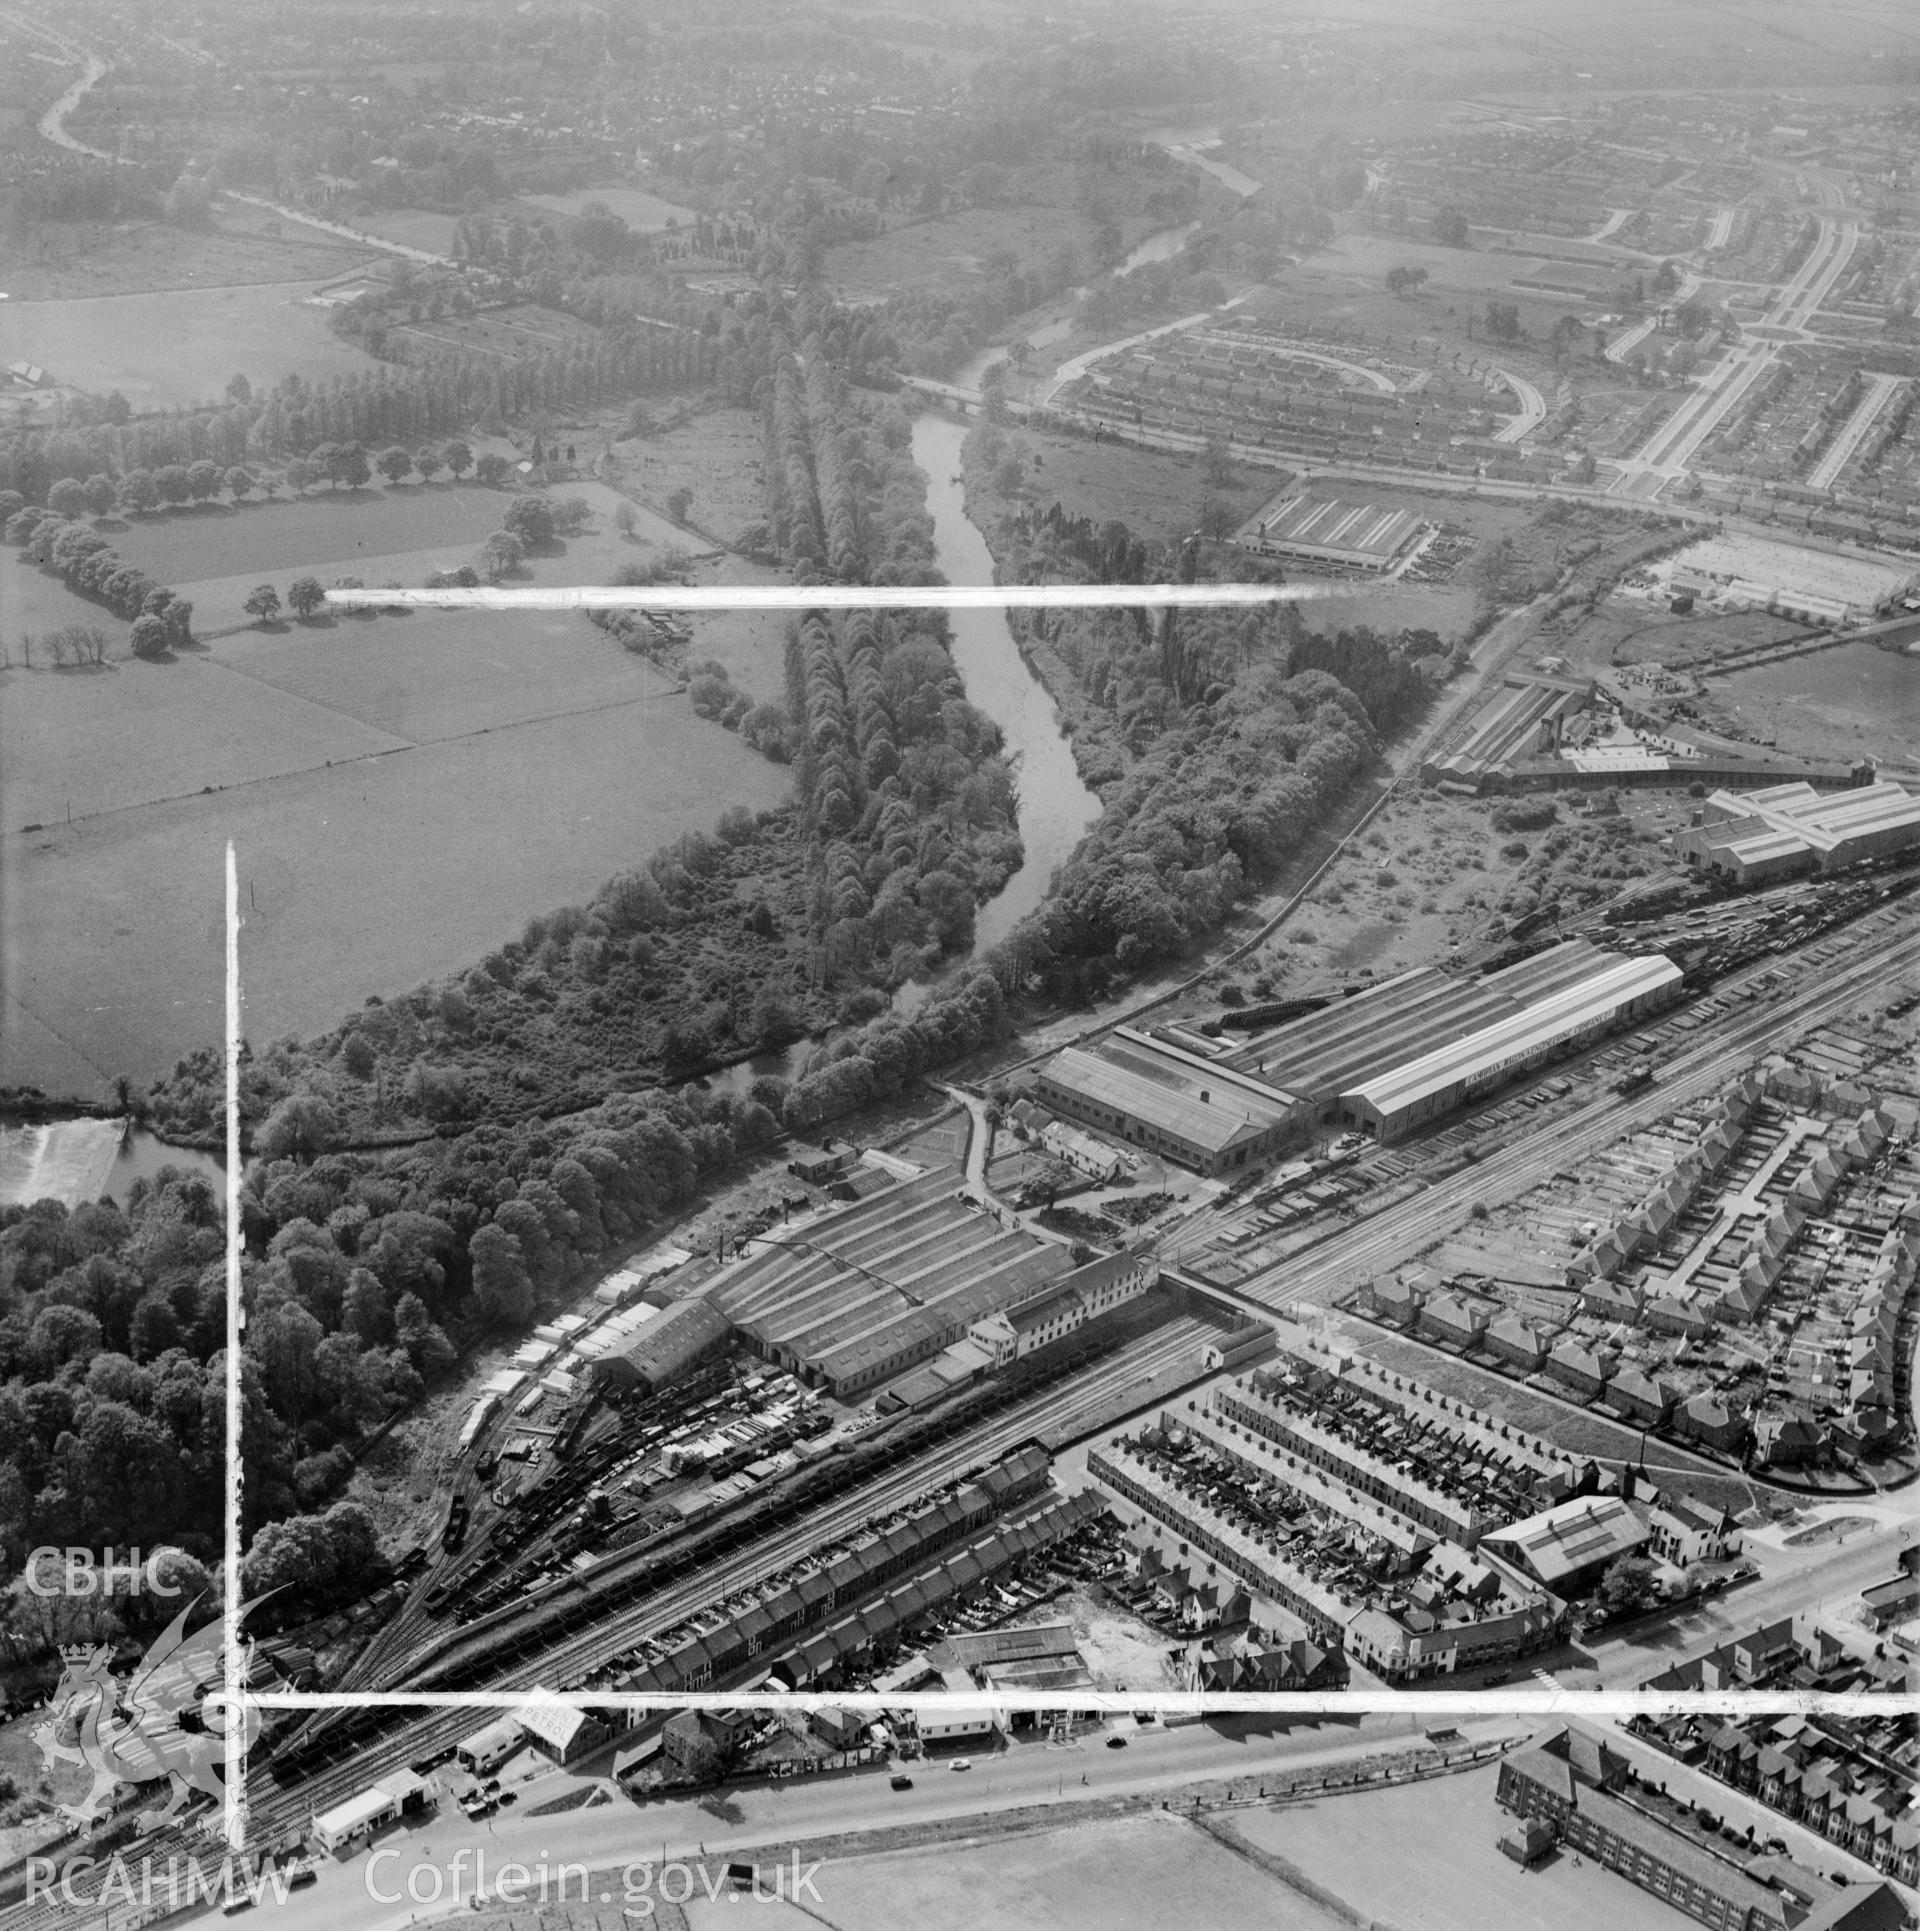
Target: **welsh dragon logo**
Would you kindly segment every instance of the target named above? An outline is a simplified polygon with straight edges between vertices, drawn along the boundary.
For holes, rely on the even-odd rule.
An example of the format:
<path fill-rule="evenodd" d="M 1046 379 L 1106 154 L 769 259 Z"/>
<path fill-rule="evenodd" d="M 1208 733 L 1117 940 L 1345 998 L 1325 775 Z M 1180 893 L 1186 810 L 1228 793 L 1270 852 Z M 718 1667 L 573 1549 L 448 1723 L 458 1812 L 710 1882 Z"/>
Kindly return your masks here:
<path fill-rule="evenodd" d="M 168 1781 L 172 1795 L 158 1822 L 172 1821 L 197 1792 L 224 1800 L 223 1772 L 233 1734 L 242 1753 L 260 1733 L 260 1711 L 250 1698 L 242 1696 L 238 1710 L 229 1708 L 224 1688 L 223 1624 L 217 1617 L 189 1637 L 185 1626 L 196 1604 L 189 1604 L 151 1645 L 133 1674 L 123 1684 L 110 1673 L 112 1650 L 106 1646 L 63 1650 L 66 1666 L 42 1724 L 32 1733 L 48 1765 L 77 1764 L 91 1771 L 93 1785 L 82 1803 L 59 1808 L 77 1826 L 93 1825 L 107 1815 L 121 1786 Z"/>

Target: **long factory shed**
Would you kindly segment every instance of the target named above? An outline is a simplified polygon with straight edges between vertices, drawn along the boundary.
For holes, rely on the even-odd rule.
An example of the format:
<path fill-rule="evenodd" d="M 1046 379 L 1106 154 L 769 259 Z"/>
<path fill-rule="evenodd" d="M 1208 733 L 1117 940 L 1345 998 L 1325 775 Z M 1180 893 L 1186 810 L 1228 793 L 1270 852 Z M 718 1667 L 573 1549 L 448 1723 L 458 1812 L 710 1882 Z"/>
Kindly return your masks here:
<path fill-rule="evenodd" d="M 1165 1036 L 1122 1027 L 1091 1049 L 1067 1049 L 1041 1068 L 1035 1087 L 1040 1102 L 1104 1132 L 1212 1175 L 1259 1165 L 1320 1123 L 1343 1120 L 1391 1141 L 1450 1112 L 1475 1095 L 1661 1006 L 1678 993 L 1682 974 L 1662 955 L 1623 957 L 1576 938 L 1484 977 L 1468 977 L 1419 967 L 1211 1057 Z"/>

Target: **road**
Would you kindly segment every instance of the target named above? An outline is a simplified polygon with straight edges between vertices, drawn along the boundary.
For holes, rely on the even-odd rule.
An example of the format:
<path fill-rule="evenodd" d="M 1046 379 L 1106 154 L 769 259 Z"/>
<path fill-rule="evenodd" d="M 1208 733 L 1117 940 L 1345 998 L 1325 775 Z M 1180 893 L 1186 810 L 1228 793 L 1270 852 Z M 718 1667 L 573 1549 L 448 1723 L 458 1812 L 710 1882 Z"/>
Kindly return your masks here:
<path fill-rule="evenodd" d="M 38 131 L 44 139 L 69 151 L 109 161 L 117 158 L 77 140 L 66 132 L 65 121 L 85 96 L 109 70 L 107 63 L 79 42 L 32 17 L 10 9 L 0 8 L 0 18 L 19 30 L 32 35 L 59 49 L 62 54 L 83 65 L 84 72 L 39 119 Z"/>
<path fill-rule="evenodd" d="M 1599 1685 L 1611 1689 L 1635 1688 L 1687 1657 L 1695 1656 L 1755 1627 L 1825 1604 L 1830 1619 L 1838 1618 L 1862 1590 L 1896 1572 L 1899 1555 L 1920 1533 L 1919 1499 L 1907 1490 L 1891 1505 L 1836 1500 L 1831 1506 L 1832 1516 L 1878 1513 L 1883 1525 L 1840 1542 L 1789 1548 L 1773 1537 L 1763 1543 L 1750 1534 L 1747 1553 L 1761 1564 L 1763 1575 L 1653 1627 L 1637 1626 L 1624 1635 L 1585 1642 L 1582 1647 L 1594 1660 Z M 1560 1670 L 1555 1673 L 1571 1688 L 1587 1687 L 1581 1671 Z"/>
<path fill-rule="evenodd" d="M 1544 420 L 1548 409 L 1536 385 L 1503 368 L 1494 371 L 1512 392 L 1520 404 L 1520 412 L 1491 438 L 1496 443 L 1518 443 Z"/>
<path fill-rule="evenodd" d="M 1650 498 L 1684 474 L 1696 451 L 1770 369 L 1783 344 L 1805 330 L 1848 264 L 1860 236 L 1857 221 L 1824 212 L 1818 215 L 1818 234 L 1807 258 L 1760 322 L 1744 334 L 1698 388 L 1652 436 L 1640 452 L 1623 463 L 1612 491 L 1623 496 Z M 1823 181 L 1818 184 L 1830 204 L 1839 192 Z"/>
<path fill-rule="evenodd" d="M 1624 365 L 1629 355 L 1658 328 L 1660 316 L 1657 311 L 1607 345 L 1605 353 L 1607 360 L 1616 365 Z M 1678 307 L 1690 299 L 1700 286 L 1700 277 L 1688 271 L 1682 278 L 1671 298 L 1672 305 Z"/>
<path fill-rule="evenodd" d="M 447 1874 L 461 1848 L 485 1849 L 489 1890 L 506 1862 L 584 1865 L 593 1872 L 596 1901 L 605 1870 L 614 1902 L 623 1890 L 618 1875 L 629 1864 L 719 1855 L 879 1829 L 902 1831 L 1054 1803 L 1063 1807 L 1063 1822 L 1085 1800 L 1158 1797 L 1216 1778 L 1244 1779 L 1257 1792 L 1260 1777 L 1405 1750 L 1416 1731 L 1413 1717 L 1368 1717 L 1282 1727 L 1250 1719 L 1140 1729 L 1123 1719 L 1113 1730 L 1057 1745 L 1035 1740 L 968 1755 L 969 1770 L 954 1772 L 947 1757 L 836 1775 L 727 1787 L 724 1818 L 707 1800 L 629 1801 L 542 1818 L 527 1815 L 527 1801 L 482 1824 L 469 1824 L 450 1808 L 427 1822 L 383 1835 L 374 1850 L 389 1853 L 369 1875 L 370 1852 L 324 1865 L 318 1884 L 273 1910 L 273 1931 L 330 1931 L 345 1922 L 367 1931 L 406 1924 L 407 1909 L 385 1917 L 379 1908 L 413 1883 L 420 1894 L 433 1888 L 421 1867 Z M 438 1910 L 472 1898 L 477 1871 L 470 1855 L 446 1885 Z M 1461 1726 L 1469 1741 L 1513 1736 L 1525 1726 L 1491 1719 Z M 892 1791 L 889 1778 L 897 1770 L 913 1777 L 911 1791 Z M 1124 1731 L 1130 1738 L 1125 1750 L 1105 1748 L 1105 1735 Z M 830 1864 L 818 1887 L 830 1899 Z M 539 1795 L 563 1781 L 545 1779 Z"/>
<path fill-rule="evenodd" d="M 108 64 L 85 46 L 29 17 L 10 10 L 0 9 L 0 18 L 42 38 L 85 66 L 85 71 L 41 118 L 37 129 L 46 140 L 70 151 L 113 163 L 123 158 L 77 140 L 66 131 L 65 121 L 88 91 L 109 71 Z M 361 245 L 427 265 L 451 267 L 458 266 L 454 259 L 374 235 L 252 193 L 226 188 L 220 191 L 231 199 L 268 210 L 281 217 L 330 233 Z"/>
<path fill-rule="evenodd" d="M 1121 350 L 1199 325 L 1242 304 L 1254 290 L 1226 301 L 1217 309 L 1195 313 L 1115 341 L 1101 345 L 1061 362 L 1032 399 L 1032 408 L 1043 409 L 1062 388 L 1085 373 L 1092 364 Z"/>
<path fill-rule="evenodd" d="M 532 1661 L 517 1661 L 519 1632 L 477 1624 L 457 1633 L 454 1648 L 429 1672 L 416 1666 L 392 1679 L 418 1686 L 444 1674 L 450 1655 L 498 1656 L 499 1666 L 488 1676 L 491 1687 L 514 1689 L 582 1684 L 644 1640 L 677 1628 L 698 1610 L 728 1601 L 793 1566 L 800 1551 L 826 1546 L 864 1524 L 925 1497 L 974 1467 L 991 1460 L 1043 1430 L 1060 1440 L 1104 1423 L 1187 1358 L 1196 1360 L 1207 1326 L 1183 1315 L 1127 1345 L 1069 1380 L 1032 1397 L 842 1498 L 801 1512 L 740 1550 L 715 1560 L 697 1574 L 628 1604 L 613 1606 L 587 1631 L 552 1643 Z M 252 1793 L 256 1833 L 273 1833 L 360 1789 L 382 1774 L 452 1743 L 475 1727 L 469 1713 L 430 1713 L 411 1720 L 356 1753 L 349 1763 L 318 1772 L 289 1791 L 258 1775 Z"/>
<path fill-rule="evenodd" d="M 286 219 L 422 264 L 451 267 L 459 265 L 454 259 L 372 234 L 257 195 L 228 188 L 221 190 L 228 198 L 262 208 Z"/>
<path fill-rule="evenodd" d="M 1862 442 L 1891 397 L 1903 384 L 1905 377 L 1885 374 L 1870 376 L 1868 390 L 1836 437 L 1829 450 L 1808 478 L 1810 487 L 1822 490 L 1830 489 Z"/>

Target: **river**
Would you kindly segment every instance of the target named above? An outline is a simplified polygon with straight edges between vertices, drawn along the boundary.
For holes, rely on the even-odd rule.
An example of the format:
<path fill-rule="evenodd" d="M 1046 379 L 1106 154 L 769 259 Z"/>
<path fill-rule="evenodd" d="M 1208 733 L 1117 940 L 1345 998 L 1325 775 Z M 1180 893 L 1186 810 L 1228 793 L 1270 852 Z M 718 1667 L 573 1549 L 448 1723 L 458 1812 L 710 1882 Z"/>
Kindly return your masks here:
<path fill-rule="evenodd" d="M 1099 799 L 1082 783 L 1054 701 L 1020 655 L 1004 612 L 955 610 L 949 617 L 955 659 L 970 701 L 999 724 L 1016 771 L 1024 862 L 1002 891 L 981 908 L 976 922 L 977 949 L 993 945 L 1043 900 L 1054 870 L 1068 857 L 1101 810 Z M 937 563 L 949 584 L 990 585 L 994 580 L 992 559 L 984 538 L 966 514 L 960 474 L 965 425 L 931 411 L 915 420 L 912 445 L 914 460 L 928 477 L 928 507 L 935 526 Z"/>
<path fill-rule="evenodd" d="M 0 1205 L 26 1204 L 44 1197 L 58 1198 L 71 1208 L 106 1196 L 125 1206 L 135 1181 L 155 1178 L 162 1168 L 170 1166 L 206 1177 L 224 1197 L 224 1164 L 210 1154 L 170 1145 L 141 1127 L 123 1134 L 123 1121 L 87 1117 L 18 1126 L 0 1125 Z"/>
<path fill-rule="evenodd" d="M 1132 249 L 1114 273 L 1123 276 L 1150 262 L 1168 260 L 1181 251 L 1201 224 L 1196 221 L 1152 232 Z M 956 386 L 978 390 L 988 370 L 1007 360 L 1009 352 L 1007 345 L 996 346 L 981 350 L 958 369 L 951 379 Z M 1043 348 L 1066 339 L 1072 332 L 1072 318 L 1070 313 L 1036 327 L 1024 337 L 1030 347 Z M 1075 302 L 1087 292 L 1084 286 L 1074 290 L 1068 299 Z"/>
<path fill-rule="evenodd" d="M 1043 902 L 1054 871 L 1067 858 L 1102 810 L 1099 799 L 1082 784 L 1057 708 L 1020 654 L 1004 612 L 956 611 L 949 616 L 953 655 L 970 701 L 999 724 L 1016 777 L 1024 861 L 996 896 L 978 908 L 973 956 L 1004 938 L 1018 920 Z M 965 512 L 960 453 L 967 426 L 938 412 L 927 412 L 913 423 L 912 454 L 928 478 L 927 503 L 935 528 L 937 565 L 949 583 L 987 585 L 994 581 L 992 560 L 984 538 Z M 808 1041 L 781 1052 L 759 1055 L 715 1073 L 705 1082 L 716 1091 L 745 1092 L 756 1077 L 797 1078 L 818 1049 Z M 897 990 L 893 1009 L 908 1017 L 926 1000 L 933 983 L 916 981 Z M 962 963 L 954 960 L 944 969 L 943 978 Z"/>

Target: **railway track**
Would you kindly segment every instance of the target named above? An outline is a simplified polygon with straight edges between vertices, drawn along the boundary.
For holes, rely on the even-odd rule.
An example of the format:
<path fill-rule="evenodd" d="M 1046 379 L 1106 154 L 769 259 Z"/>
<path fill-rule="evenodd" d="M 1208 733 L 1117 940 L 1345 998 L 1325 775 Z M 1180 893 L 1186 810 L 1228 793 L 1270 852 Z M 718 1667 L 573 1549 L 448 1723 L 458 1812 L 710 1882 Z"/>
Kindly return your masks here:
<path fill-rule="evenodd" d="M 1279 1309 L 1407 1257 L 1460 1224 L 1475 1203 L 1509 1199 L 1558 1166 L 1589 1156 L 1610 1141 L 1716 1089 L 1785 1031 L 1811 1028 L 1843 1011 L 1869 989 L 1920 963 L 1920 932 L 1896 930 L 1868 946 L 1861 958 L 1807 988 L 1758 1003 L 1751 1015 L 1710 1028 L 1714 1036 L 1660 1064 L 1658 1084 L 1630 1099 L 1608 1094 L 1561 1121 L 1432 1186 L 1428 1191 L 1338 1234 L 1226 1292 L 1256 1308 Z M 1778 969 L 1778 961 L 1767 960 L 1727 979 L 1715 990 L 1721 997 Z"/>
<path fill-rule="evenodd" d="M 796 1549 L 821 1547 L 902 1506 L 1042 1431 L 1060 1440 L 1104 1423 L 1129 1391 L 1150 1384 L 1199 1345 L 1209 1327 L 1193 1317 L 1178 1317 L 1112 1355 L 1083 1376 L 1040 1392 L 987 1424 L 889 1472 L 876 1482 L 793 1519 L 740 1552 L 638 1603 L 609 1627 L 594 1628 L 500 1671 L 488 1686 L 508 1691 L 579 1685 L 644 1641 L 672 1630 L 700 1609 L 764 1582 L 792 1563 Z M 476 1727 L 472 1711 L 452 1711 L 403 1720 L 377 1739 L 364 1742 L 343 1733 L 343 1759 L 284 1789 L 265 1776 L 253 1778 L 251 1821 L 255 1839 L 275 1836 L 395 1768 L 446 1748 Z"/>

